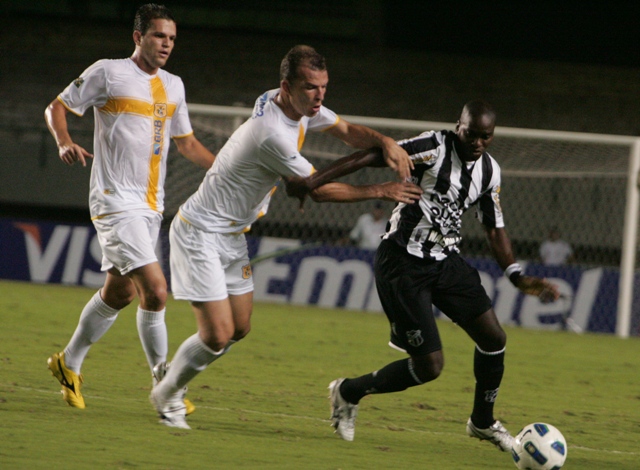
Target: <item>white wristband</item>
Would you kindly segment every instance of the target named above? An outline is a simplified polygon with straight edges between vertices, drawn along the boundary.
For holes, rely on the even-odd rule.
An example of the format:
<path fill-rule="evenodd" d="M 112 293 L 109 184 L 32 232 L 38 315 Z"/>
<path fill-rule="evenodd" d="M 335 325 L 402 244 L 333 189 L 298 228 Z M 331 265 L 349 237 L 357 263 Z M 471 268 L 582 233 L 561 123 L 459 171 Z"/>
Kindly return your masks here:
<path fill-rule="evenodd" d="M 504 272 L 506 277 L 510 277 L 513 274 L 517 272 L 522 273 L 522 266 L 517 263 L 513 263 L 506 268 Z"/>
<path fill-rule="evenodd" d="M 513 285 L 517 287 L 519 278 L 522 276 L 522 267 L 517 263 L 513 263 L 505 269 L 505 274 L 509 279 Z"/>

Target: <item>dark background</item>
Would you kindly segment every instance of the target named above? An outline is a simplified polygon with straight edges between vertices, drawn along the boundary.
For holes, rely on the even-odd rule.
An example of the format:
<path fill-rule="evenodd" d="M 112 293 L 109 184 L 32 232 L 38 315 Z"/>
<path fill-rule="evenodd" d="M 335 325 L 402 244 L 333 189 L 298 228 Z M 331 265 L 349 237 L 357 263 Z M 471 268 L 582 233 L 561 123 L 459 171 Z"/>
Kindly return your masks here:
<path fill-rule="evenodd" d="M 463 103 L 479 96 L 493 103 L 498 112 L 498 125 L 629 135 L 640 135 L 640 103 L 640 2 L 510 1 L 450 1 L 326 0 L 320 4 L 280 1 L 165 1 L 178 20 L 177 46 L 166 68 L 184 78 L 189 102 L 229 105 L 240 102 L 251 106 L 258 93 L 278 85 L 278 64 L 288 49 L 299 42 L 312 45 L 327 57 L 331 82 L 326 104 L 339 113 L 451 122 L 455 120 Z M 131 28 L 133 15 L 141 2 L 127 1 L 72 0 L 55 2 L 47 0 L 0 0 L 4 28 L 0 29 L 0 117 L 23 116 L 41 126 L 41 109 L 87 66 L 101 58 L 128 57 L 132 52 Z"/>
<path fill-rule="evenodd" d="M 251 106 L 259 93 L 278 86 L 279 63 L 291 46 L 301 43 L 310 44 L 327 57 L 330 83 L 325 105 L 342 115 L 357 115 L 444 122 L 455 122 L 465 101 L 483 97 L 497 108 L 498 126 L 640 136 L 640 2 L 593 2 L 449 1 L 395 2 L 384 0 L 327 0 L 321 3 L 305 3 L 281 0 L 209 1 L 166 1 L 178 22 L 178 41 L 166 69 L 184 79 L 189 103 Z M 83 70 L 98 59 L 129 57 L 133 51 L 132 27 L 134 11 L 143 2 L 80 0 L 0 0 L 3 25 L 0 31 L 0 214 L 16 206 L 21 214 L 30 206 L 43 206 L 47 215 L 54 208 L 77 209 L 85 221 L 88 176 L 78 169 L 61 166 L 43 118 L 44 108 Z M 88 112 L 84 119 L 69 118 L 73 133 L 92 135 L 92 120 Z"/>

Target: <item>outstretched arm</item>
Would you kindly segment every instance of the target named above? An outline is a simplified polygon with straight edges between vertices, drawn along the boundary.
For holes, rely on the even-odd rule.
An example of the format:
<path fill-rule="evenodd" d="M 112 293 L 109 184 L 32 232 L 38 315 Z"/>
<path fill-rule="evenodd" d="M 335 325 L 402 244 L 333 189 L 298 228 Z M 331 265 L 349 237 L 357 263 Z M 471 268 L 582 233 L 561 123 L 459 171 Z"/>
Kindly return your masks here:
<path fill-rule="evenodd" d="M 78 144 L 74 143 L 68 131 L 67 116 L 68 110 L 58 99 L 54 99 L 45 110 L 45 120 L 50 131 L 56 142 L 61 160 L 68 165 L 72 165 L 79 160 L 82 166 L 86 166 L 86 158 L 93 158 L 91 154 Z"/>
<path fill-rule="evenodd" d="M 302 207 L 305 198 L 310 192 L 323 185 L 331 181 L 354 172 L 360 169 L 368 166 L 375 167 L 387 166 L 383 159 L 381 149 L 377 148 L 365 149 L 341 158 L 333 162 L 327 166 L 317 171 L 308 177 L 291 177 L 286 179 L 286 189 L 288 197 L 295 197 L 300 199 Z"/>
<path fill-rule="evenodd" d="M 342 118 L 336 125 L 326 130 L 327 133 L 341 140 L 353 148 L 364 149 L 373 147 L 377 147 L 381 149 L 383 158 L 387 165 L 398 174 L 400 180 L 404 181 L 408 179 L 413 168 L 413 164 L 406 151 L 393 139 L 363 125 L 350 123 Z"/>
<path fill-rule="evenodd" d="M 511 242 L 504 228 L 493 228 L 485 227 L 487 237 L 492 254 L 502 269 L 516 287 L 524 293 L 537 296 L 544 302 L 553 301 L 557 300 L 560 295 L 557 286 L 542 278 L 522 275 L 522 271 L 520 267 L 517 263 L 513 254 Z"/>
<path fill-rule="evenodd" d="M 372 199 L 378 199 L 409 204 L 411 204 L 419 199 L 422 193 L 422 189 L 418 186 L 407 182 L 388 182 L 380 184 L 353 186 L 345 183 L 333 182 L 321 186 L 311 192 L 310 196 L 316 202 L 355 202 Z"/>

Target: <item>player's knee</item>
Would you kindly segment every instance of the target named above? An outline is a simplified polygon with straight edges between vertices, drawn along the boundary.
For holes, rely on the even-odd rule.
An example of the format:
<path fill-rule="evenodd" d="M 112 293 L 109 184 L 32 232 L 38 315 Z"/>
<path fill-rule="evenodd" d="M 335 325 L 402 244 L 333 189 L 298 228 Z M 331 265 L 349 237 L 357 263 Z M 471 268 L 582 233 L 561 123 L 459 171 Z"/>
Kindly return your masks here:
<path fill-rule="evenodd" d="M 102 299 L 109 307 L 120 310 L 126 307 L 135 299 L 136 293 L 134 289 L 121 288 L 117 289 L 113 288 L 103 288 L 100 294 Z"/>
<path fill-rule="evenodd" d="M 221 351 L 225 348 L 228 343 L 230 338 L 228 336 L 212 335 L 202 336 L 201 334 L 201 339 L 206 346 L 210 349 L 216 352 Z"/>
<path fill-rule="evenodd" d="M 444 359 L 442 354 L 440 352 L 426 356 L 418 357 L 413 357 L 411 362 L 414 369 L 414 372 L 419 380 L 424 383 L 437 379 L 440 375 L 444 367 Z"/>
<path fill-rule="evenodd" d="M 493 333 L 486 336 L 477 342 L 478 347 L 484 351 L 488 352 L 492 352 L 499 351 L 505 348 L 507 339 L 506 333 L 501 328 L 491 332 Z"/>
<path fill-rule="evenodd" d="M 167 298 L 167 289 L 166 285 L 161 284 L 146 290 L 142 295 L 141 303 L 143 303 L 146 310 L 156 311 L 160 311 L 165 307 Z"/>
<path fill-rule="evenodd" d="M 250 324 L 249 326 L 248 324 L 241 327 L 236 328 L 232 339 L 235 341 L 238 341 L 244 338 L 248 335 L 251 330 Z"/>

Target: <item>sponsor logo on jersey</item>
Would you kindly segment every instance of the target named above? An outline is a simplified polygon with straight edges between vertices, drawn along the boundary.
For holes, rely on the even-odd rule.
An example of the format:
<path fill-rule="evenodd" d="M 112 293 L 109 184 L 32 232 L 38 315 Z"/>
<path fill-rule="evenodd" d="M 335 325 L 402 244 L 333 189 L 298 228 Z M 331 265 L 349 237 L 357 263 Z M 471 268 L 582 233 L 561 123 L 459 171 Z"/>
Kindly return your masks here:
<path fill-rule="evenodd" d="M 495 203 L 499 211 L 502 213 L 501 203 L 500 202 L 500 198 L 499 194 L 501 190 L 500 186 L 497 186 L 495 190 L 495 193 L 493 197 Z"/>
<path fill-rule="evenodd" d="M 415 163 L 424 163 L 429 162 L 435 158 L 436 158 L 437 154 L 436 150 L 432 150 L 432 151 L 415 154 L 411 156 L 411 160 Z"/>
<path fill-rule="evenodd" d="M 430 230 L 427 237 L 428 241 L 435 243 L 445 248 L 457 245 L 463 238 L 456 234 L 450 234 L 444 235 L 439 232 L 435 230 Z"/>
<path fill-rule="evenodd" d="M 163 130 L 164 124 L 162 120 L 158 119 L 154 121 L 154 133 L 153 142 L 154 140 L 153 153 L 155 155 L 159 155 L 161 151 L 161 145 L 163 138 Z"/>
<path fill-rule="evenodd" d="M 78 88 L 84 83 L 84 79 L 80 77 L 73 81 L 73 84 Z"/>
<path fill-rule="evenodd" d="M 259 117 L 264 115 L 264 108 L 267 102 L 267 99 L 268 93 L 264 92 L 258 99 L 255 106 L 252 118 L 254 118 Z"/>

